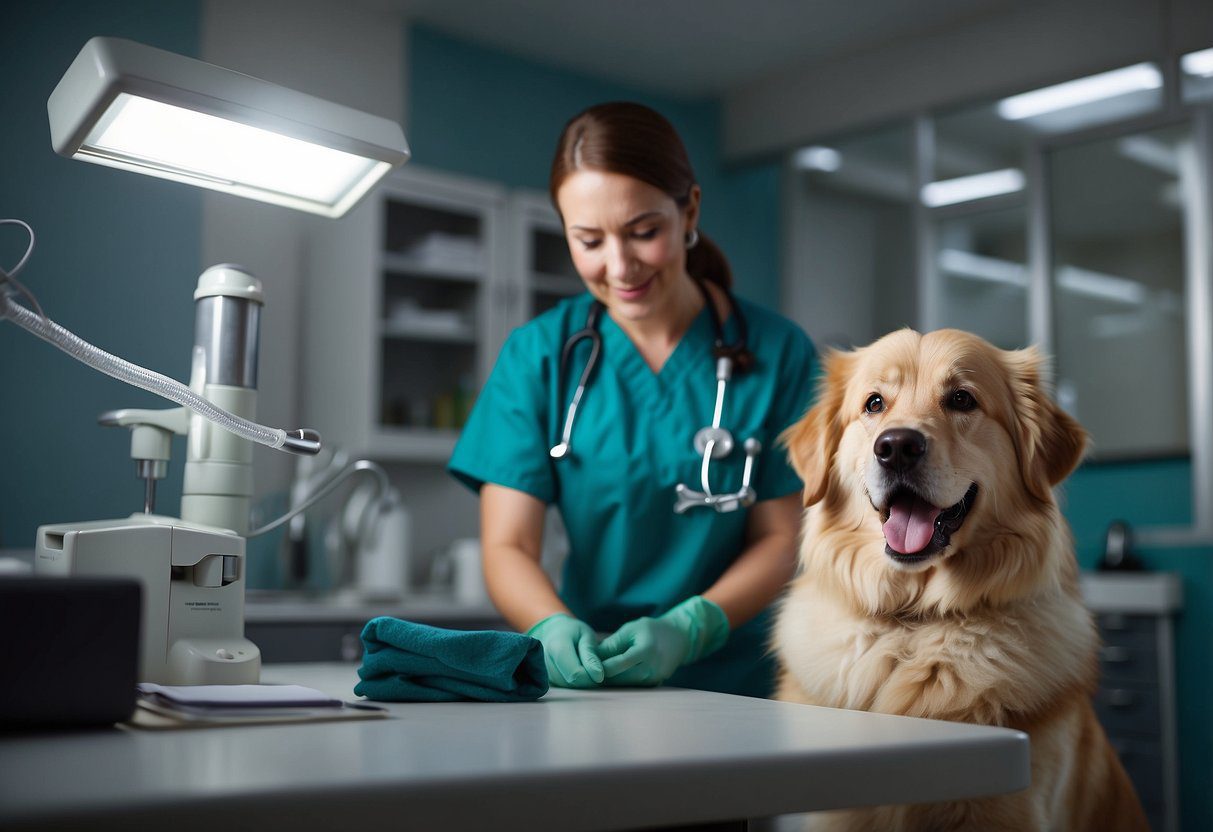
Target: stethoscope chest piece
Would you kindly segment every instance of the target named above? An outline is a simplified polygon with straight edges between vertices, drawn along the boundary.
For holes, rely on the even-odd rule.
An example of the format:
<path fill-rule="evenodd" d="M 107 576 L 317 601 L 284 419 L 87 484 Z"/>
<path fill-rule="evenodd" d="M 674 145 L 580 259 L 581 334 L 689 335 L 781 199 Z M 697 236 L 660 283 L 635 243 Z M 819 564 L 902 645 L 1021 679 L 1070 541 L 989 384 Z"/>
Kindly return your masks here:
<path fill-rule="evenodd" d="M 755 462 L 761 451 L 761 443 L 755 438 L 750 438 L 744 441 L 745 460 L 741 486 L 736 492 L 713 493 L 708 482 L 708 461 L 711 457 L 710 452 L 704 454 L 704 460 L 701 470 L 701 481 L 702 491 L 696 491 L 681 482 L 675 486 L 676 500 L 674 510 L 676 514 L 682 514 L 694 507 L 709 507 L 720 513 L 732 512 L 742 507 L 748 507 L 756 503 L 757 495 L 751 483 Z"/>
<path fill-rule="evenodd" d="M 710 445 L 710 458 L 715 459 L 721 459 L 726 457 L 732 452 L 734 445 L 734 439 L 729 431 L 721 427 L 705 426 L 695 433 L 693 440 L 694 448 L 698 454 L 703 455 Z"/>

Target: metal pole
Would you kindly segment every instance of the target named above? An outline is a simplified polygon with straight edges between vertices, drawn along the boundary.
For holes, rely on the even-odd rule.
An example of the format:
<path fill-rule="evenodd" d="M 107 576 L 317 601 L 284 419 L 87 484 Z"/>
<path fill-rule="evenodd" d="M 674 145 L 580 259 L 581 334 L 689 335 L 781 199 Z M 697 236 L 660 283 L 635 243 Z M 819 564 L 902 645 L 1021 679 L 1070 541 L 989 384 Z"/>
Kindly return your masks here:
<path fill-rule="evenodd" d="M 929 113 L 916 116 L 914 123 L 914 164 L 913 213 L 917 251 L 918 285 L 918 307 L 917 324 L 920 331 L 926 332 L 942 327 L 942 298 L 940 292 L 937 247 L 934 219 L 922 199 L 923 188 L 934 179 L 935 157 L 935 138 L 934 123 Z"/>

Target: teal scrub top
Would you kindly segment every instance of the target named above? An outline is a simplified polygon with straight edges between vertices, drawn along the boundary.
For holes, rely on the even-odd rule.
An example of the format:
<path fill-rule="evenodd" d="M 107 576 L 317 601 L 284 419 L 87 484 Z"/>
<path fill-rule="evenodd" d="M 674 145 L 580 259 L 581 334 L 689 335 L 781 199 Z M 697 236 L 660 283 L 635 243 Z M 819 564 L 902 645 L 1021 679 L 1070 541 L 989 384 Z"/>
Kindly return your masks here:
<path fill-rule="evenodd" d="M 510 334 L 473 408 L 449 463 L 450 472 L 477 492 L 486 481 L 521 491 L 558 506 L 570 541 L 559 595 L 572 612 L 602 633 L 610 633 L 632 618 L 660 615 L 684 599 L 705 592 L 744 551 L 747 508 L 724 514 L 702 506 L 675 515 L 675 486 L 680 482 L 699 492 L 702 456 L 693 447 L 693 434 L 712 421 L 716 394 L 713 324 L 705 306 L 658 373 L 652 371 L 625 332 L 605 313 L 598 320 L 603 350 L 578 410 L 567 457 L 554 461 L 548 450 L 559 442 L 567 409 L 590 351 L 589 339 L 580 340 L 558 385 L 561 349 L 569 336 L 585 327 L 592 299 L 588 292 L 565 301 Z M 714 494 L 739 489 L 745 459 L 742 443 L 751 436 L 763 444 L 751 478 L 759 502 L 799 492 L 803 487 L 776 438 L 802 416 L 811 403 L 818 361 L 811 341 L 796 324 L 760 306 L 737 299 L 748 326 L 748 345 L 756 360 L 750 372 L 734 376 L 727 387 L 720 426 L 732 432 L 736 446 L 728 458 L 712 461 L 710 481 Z M 679 670 L 668 684 L 766 697 L 772 690 L 774 668 L 767 647 L 767 613 L 735 629 L 722 650 Z M 731 317 L 725 324 L 726 343 L 735 342 L 738 323 Z"/>

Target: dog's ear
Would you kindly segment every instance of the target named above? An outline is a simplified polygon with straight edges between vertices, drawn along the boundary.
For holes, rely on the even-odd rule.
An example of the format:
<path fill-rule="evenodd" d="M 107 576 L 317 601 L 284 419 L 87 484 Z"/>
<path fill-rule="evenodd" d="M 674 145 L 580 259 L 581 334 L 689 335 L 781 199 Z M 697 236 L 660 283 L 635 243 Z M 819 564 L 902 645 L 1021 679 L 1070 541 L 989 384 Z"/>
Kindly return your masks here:
<path fill-rule="evenodd" d="M 1030 494 L 1042 500 L 1051 500 L 1051 488 L 1066 478 L 1080 463 L 1088 443 L 1088 436 L 1085 430 L 1053 401 L 1043 377 L 1046 359 L 1035 347 L 1004 353 L 1004 360 L 1009 370 L 1015 425 L 1013 432 L 1023 481 Z"/>
<path fill-rule="evenodd" d="M 854 353 L 832 351 L 824 358 L 824 372 L 819 382 L 817 401 L 801 420 L 783 432 L 777 441 L 787 448 L 792 466 L 804 484 L 804 506 L 808 507 L 818 502 L 824 497 L 828 483 L 830 469 L 839 444 L 844 425 L 841 417 L 843 401 Z"/>

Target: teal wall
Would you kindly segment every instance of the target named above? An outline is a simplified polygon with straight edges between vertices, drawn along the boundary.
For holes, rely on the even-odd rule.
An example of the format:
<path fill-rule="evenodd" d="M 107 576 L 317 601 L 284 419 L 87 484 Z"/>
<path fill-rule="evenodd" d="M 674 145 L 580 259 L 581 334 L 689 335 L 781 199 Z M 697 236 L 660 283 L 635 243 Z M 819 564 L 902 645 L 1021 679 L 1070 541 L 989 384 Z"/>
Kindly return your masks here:
<path fill-rule="evenodd" d="M 1183 829 L 1203 832 L 1213 826 L 1213 796 L 1209 793 L 1213 775 L 1213 721 L 1208 708 L 1213 681 L 1213 545 L 1191 547 L 1138 548 L 1147 569 L 1179 573 L 1184 583 L 1185 607 L 1175 623 L 1177 694 Z M 1063 488 L 1064 510 L 1073 530 L 1079 562 L 1085 568 L 1096 568 L 1102 552 L 1104 533 L 1109 522 L 1120 517 L 1135 526 L 1155 524 L 1186 524 L 1192 518 L 1191 467 L 1187 460 L 1113 464 L 1089 464 L 1076 471 Z"/>
<path fill-rule="evenodd" d="M 423 26 L 408 27 L 409 105 L 406 132 L 415 164 L 546 192 L 551 159 L 561 130 L 569 118 L 592 104 L 614 100 L 636 100 L 653 107 L 670 119 L 682 137 L 703 190 L 702 229 L 721 245 L 733 266 L 738 293 L 774 308 L 779 298 L 779 167 L 776 162 L 727 170 L 720 152 L 720 106 L 715 100 L 668 97 L 558 69 L 460 41 Z"/>
<path fill-rule="evenodd" d="M 48 96 L 83 44 L 94 35 L 121 36 L 191 56 L 199 52 L 199 0 L 126 0 L 103 2 L 6 3 L 0 26 L 0 217 L 23 219 L 35 228 L 38 244 L 20 278 L 36 294 L 47 314 L 88 341 L 177 378 L 187 378 L 192 337 L 193 290 L 200 264 L 201 195 L 196 188 L 59 157 L 51 150 L 46 107 Z M 31 547 L 38 524 L 124 516 L 142 508 L 142 488 L 134 476 L 127 431 L 97 426 L 98 412 L 126 406 L 160 407 L 161 400 L 100 375 L 5 321 L 0 324 L 0 547 Z M 0 263 L 11 268 L 25 249 L 24 233 L 17 227 L 0 226 Z M 172 514 L 179 503 L 182 452 L 179 447 L 159 507 Z"/>

